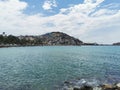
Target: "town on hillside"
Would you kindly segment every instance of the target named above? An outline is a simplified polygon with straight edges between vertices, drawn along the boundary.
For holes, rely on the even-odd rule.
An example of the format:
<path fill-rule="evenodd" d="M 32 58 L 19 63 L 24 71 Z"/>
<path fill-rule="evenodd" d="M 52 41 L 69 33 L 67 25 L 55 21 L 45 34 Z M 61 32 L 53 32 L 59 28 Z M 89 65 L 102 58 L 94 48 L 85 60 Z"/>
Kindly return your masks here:
<path fill-rule="evenodd" d="M 27 35 L 23 36 L 23 35 L 18 36 L 8 35 L 4 32 L 1 34 L 0 35 L 0 47 L 6 47 L 21 46 L 47 46 L 58 45 L 62 46 L 61 45 L 67 46 L 65 45 L 75 45 L 79 46 L 84 45 L 91 45 L 95 46 L 93 45 L 97 46 L 100 45 L 98 46 L 102 46 L 105 44 L 90 43 L 86 43 L 78 39 L 73 37 L 61 32 L 55 32 L 47 33 L 43 35 L 33 36 L 35 35 Z M 120 43 L 114 43 L 111 45 L 120 45 Z"/>
<path fill-rule="evenodd" d="M 77 39 L 66 34 L 61 32 L 53 32 L 42 35 L 36 36 L 27 36 L 29 35 L 23 36 L 22 35 L 20 36 L 7 35 L 4 31 L 1 35 L 0 33 L 0 47 L 9 46 L 7 47 L 12 46 L 36 46 L 51 45 L 81 45 L 84 43 L 78 39 Z"/>

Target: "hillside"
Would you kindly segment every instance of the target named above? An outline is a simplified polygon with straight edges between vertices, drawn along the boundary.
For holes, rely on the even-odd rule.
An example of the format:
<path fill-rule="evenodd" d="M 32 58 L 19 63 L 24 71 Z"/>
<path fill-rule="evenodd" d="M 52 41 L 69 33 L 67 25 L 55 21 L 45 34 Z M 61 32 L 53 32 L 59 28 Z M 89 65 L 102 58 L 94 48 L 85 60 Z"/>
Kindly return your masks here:
<path fill-rule="evenodd" d="M 84 43 L 78 39 L 75 38 L 64 33 L 60 32 L 50 32 L 52 33 L 43 34 L 45 35 L 33 36 L 27 36 L 29 35 L 25 36 L 19 36 L 7 35 L 9 36 L 5 35 L 6 36 L 0 35 L 0 45 L 1 47 L 3 46 L 7 46 L 5 45 L 10 46 L 19 46 L 17 45 L 22 46 L 34 46 L 38 45 L 36 46 L 47 45 L 51 45 L 49 46 L 56 45 L 81 45 Z"/>
<path fill-rule="evenodd" d="M 81 45 L 83 42 L 78 39 L 77 39 L 66 34 L 61 32 L 50 32 L 52 33 L 48 33 L 40 36 L 39 39 L 42 41 L 43 45 Z"/>

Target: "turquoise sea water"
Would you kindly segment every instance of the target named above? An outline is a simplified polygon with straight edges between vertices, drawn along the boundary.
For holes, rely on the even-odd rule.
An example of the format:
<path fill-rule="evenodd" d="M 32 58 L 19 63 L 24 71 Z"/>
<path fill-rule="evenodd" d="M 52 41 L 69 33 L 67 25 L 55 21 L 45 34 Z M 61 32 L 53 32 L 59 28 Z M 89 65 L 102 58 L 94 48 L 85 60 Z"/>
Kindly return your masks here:
<path fill-rule="evenodd" d="M 64 81 L 79 78 L 95 78 L 101 80 L 106 80 L 110 82 L 116 82 L 120 81 L 120 47 L 118 46 L 45 46 L 41 47 L 20 47 L 4 48 L 0 48 L 0 90 L 55 90 L 55 88 L 62 84 Z"/>

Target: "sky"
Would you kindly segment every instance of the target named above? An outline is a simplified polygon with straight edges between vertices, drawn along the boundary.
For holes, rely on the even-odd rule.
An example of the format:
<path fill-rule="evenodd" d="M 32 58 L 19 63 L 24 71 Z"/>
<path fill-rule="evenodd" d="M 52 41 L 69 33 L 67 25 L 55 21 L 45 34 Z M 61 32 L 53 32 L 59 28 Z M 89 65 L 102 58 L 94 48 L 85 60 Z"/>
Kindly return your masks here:
<path fill-rule="evenodd" d="M 51 32 L 57 32 L 57 31 L 66 33 L 85 42 L 92 42 L 108 44 L 116 42 L 120 42 L 120 0 L 0 0 L 0 33 L 5 32 L 7 33 L 5 34 L 20 35 L 39 35 Z"/>

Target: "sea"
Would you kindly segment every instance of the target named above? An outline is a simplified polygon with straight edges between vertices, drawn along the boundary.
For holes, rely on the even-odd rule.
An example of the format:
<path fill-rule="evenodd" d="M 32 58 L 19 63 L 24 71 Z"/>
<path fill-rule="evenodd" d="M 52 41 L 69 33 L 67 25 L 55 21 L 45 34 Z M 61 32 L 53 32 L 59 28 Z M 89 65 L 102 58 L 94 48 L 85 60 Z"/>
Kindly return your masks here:
<path fill-rule="evenodd" d="M 4 48 L 0 48 L 0 90 L 60 90 L 60 88 L 64 87 L 64 82 L 68 81 L 83 80 L 93 80 L 96 84 L 99 80 L 99 82 L 106 83 L 115 83 L 120 82 L 120 46 L 33 46 L 31 47 L 16 47 Z"/>

